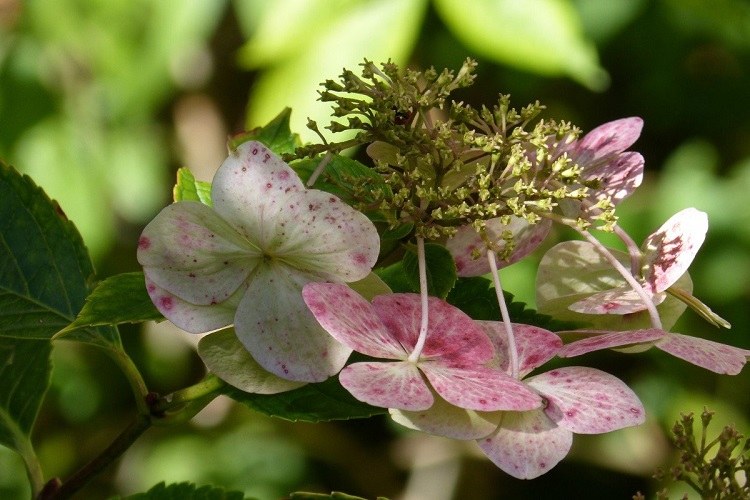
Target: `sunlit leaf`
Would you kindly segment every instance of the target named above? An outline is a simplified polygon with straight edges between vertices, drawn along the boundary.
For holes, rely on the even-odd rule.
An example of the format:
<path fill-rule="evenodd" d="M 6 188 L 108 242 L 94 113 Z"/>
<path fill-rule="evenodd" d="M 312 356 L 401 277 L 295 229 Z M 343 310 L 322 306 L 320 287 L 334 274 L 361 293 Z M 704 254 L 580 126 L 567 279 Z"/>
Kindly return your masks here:
<path fill-rule="evenodd" d="M 459 2 L 448 0 L 436 0 L 434 4 L 441 18 L 461 41 L 478 54 L 496 61 L 547 76 L 567 75 L 590 88 L 600 90 L 607 84 L 608 76 L 599 65 L 596 50 L 593 44 L 584 38 L 577 13 L 567 0 L 528 0 L 524 2 L 513 0 L 470 0 Z"/>
<path fill-rule="evenodd" d="M 173 189 L 173 198 L 175 202 L 182 201 L 197 201 L 212 207 L 211 194 L 211 184 L 208 182 L 196 180 L 192 173 L 188 168 L 180 168 L 177 173 L 177 182 Z"/>
<path fill-rule="evenodd" d="M 233 149 L 245 142 L 252 140 L 260 141 L 272 151 L 278 155 L 293 153 L 296 148 L 300 143 L 299 137 L 296 133 L 292 133 L 290 127 L 290 120 L 292 113 L 292 109 L 286 106 L 277 116 L 271 120 L 265 126 L 256 128 L 247 132 L 239 134 L 231 139 L 229 145 Z"/>
<path fill-rule="evenodd" d="M 582 25 L 586 34 L 598 42 L 610 39 L 631 22 L 643 9 L 647 3 L 645 0 L 609 0 L 605 2 L 598 0 L 573 0 L 573 4 L 580 15 Z"/>

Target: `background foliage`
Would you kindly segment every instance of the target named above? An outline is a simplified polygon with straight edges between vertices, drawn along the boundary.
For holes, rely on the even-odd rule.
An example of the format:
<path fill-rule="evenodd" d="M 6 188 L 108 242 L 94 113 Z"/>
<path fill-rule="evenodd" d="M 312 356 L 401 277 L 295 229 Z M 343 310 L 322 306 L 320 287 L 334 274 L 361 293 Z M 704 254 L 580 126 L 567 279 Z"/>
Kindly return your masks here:
<path fill-rule="evenodd" d="M 414 65 L 458 68 L 467 55 L 480 60 L 478 83 L 459 96 L 472 104 L 492 102 L 498 92 L 511 93 L 516 106 L 538 99 L 548 106 L 548 116 L 570 120 L 587 130 L 614 118 L 635 115 L 645 118 L 644 134 L 635 147 L 647 159 L 646 185 L 618 209 L 623 225 L 643 238 L 677 210 L 691 205 L 709 213 L 709 238 L 690 271 L 699 296 L 733 324 L 732 331 L 719 333 L 687 313 L 678 329 L 749 348 L 747 303 L 750 293 L 750 113 L 750 7 L 742 0 L 530 0 L 431 0 L 216 0 L 0 0 L 0 157 L 32 176 L 78 227 L 93 256 L 99 277 L 136 270 L 135 247 L 141 228 L 169 199 L 176 168 L 187 165 L 201 181 L 209 179 L 224 157 L 226 134 L 265 123 L 287 106 L 293 108 L 292 129 L 311 139 L 304 126 L 308 115 L 321 122 L 327 107 L 315 101 L 319 82 L 366 58 Z M 606 366 L 630 382 L 646 404 L 650 419 L 644 426 L 599 437 L 577 437 L 571 456 L 546 476 L 529 483 L 508 478 L 468 445 L 403 432 L 383 417 L 339 423 L 307 424 L 274 420 L 221 397 L 185 427 L 150 430 L 122 459 L 79 496 L 86 499 L 145 491 L 161 481 L 219 485 L 263 499 L 277 498 L 293 490 L 344 491 L 370 497 L 381 495 L 406 499 L 513 498 L 599 497 L 604 489 L 612 499 L 656 491 L 649 474 L 674 459 L 665 434 L 681 412 L 700 412 L 705 404 L 717 411 L 716 429 L 729 422 L 750 433 L 750 375 L 718 377 L 657 353 L 631 357 L 606 352 L 584 360 L 593 366 Z M 32 438 L 47 476 L 67 476 L 110 442 L 133 411 L 129 388 L 110 360 L 92 347 L 61 342 L 53 350 L 52 384 Z M 166 393 L 200 379 L 203 367 L 193 352 L 196 339 L 156 324 L 143 328 L 124 325 L 121 340 L 142 369 L 152 390 Z M 29 493 L 19 457 L 0 447 L 0 498 L 25 498 Z M 528 261 L 503 271 L 506 288 L 533 306 L 534 261 Z"/>

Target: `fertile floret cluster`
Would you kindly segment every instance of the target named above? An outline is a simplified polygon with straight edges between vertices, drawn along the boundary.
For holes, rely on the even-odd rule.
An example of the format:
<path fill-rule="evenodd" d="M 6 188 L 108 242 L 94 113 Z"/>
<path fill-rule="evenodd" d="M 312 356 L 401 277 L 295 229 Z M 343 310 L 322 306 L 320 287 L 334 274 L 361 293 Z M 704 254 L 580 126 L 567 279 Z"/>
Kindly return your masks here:
<path fill-rule="evenodd" d="M 574 433 L 603 433 L 644 422 L 645 411 L 636 394 L 614 375 L 580 365 L 535 372 L 554 357 L 567 358 L 601 349 L 627 347 L 630 353 L 657 348 L 715 373 L 736 374 L 744 367 L 749 351 L 668 331 L 688 305 L 718 326 L 730 326 L 693 296 L 688 270 L 709 228 L 705 214 L 689 207 L 675 215 L 638 246 L 618 224 L 614 208 L 641 184 L 644 158 L 629 149 L 641 134 L 642 119 L 634 117 L 611 121 L 583 135 L 569 123 L 537 119 L 543 108 L 538 102 L 516 111 L 504 94 L 493 107 L 477 108 L 448 99 L 453 92 L 473 83 L 476 64 L 468 60 L 459 71 L 401 71 L 393 64 L 364 63 L 361 76 L 346 70 L 338 81 L 326 81 L 320 99 L 332 103 L 334 120 L 326 128 L 344 138 L 300 147 L 281 159 L 260 132 L 236 142 L 213 181 L 209 203 L 181 200 L 164 209 L 143 231 L 138 252 L 153 302 L 166 317 L 190 332 L 201 333 L 233 326 L 202 338 L 199 350 L 210 370 L 245 392 L 274 393 L 335 377 L 359 401 L 388 410 L 393 420 L 407 427 L 460 440 L 474 440 L 498 467 L 518 478 L 533 478 L 549 470 L 567 455 Z M 578 339 L 565 345 L 559 333 L 510 318 L 497 269 L 523 259 L 543 242 L 556 222 L 576 230 L 584 240 L 559 243 L 544 254 L 537 277 L 539 311 L 577 327 L 564 337 Z M 481 322 L 445 299 L 471 279 L 491 280 L 497 300 L 498 316 Z M 606 248 L 588 231 L 593 228 L 613 232 L 622 240 L 624 251 Z M 365 146 L 370 165 L 345 158 L 339 154 L 354 146 Z M 357 361 L 347 364 L 351 352 L 358 352 Z"/>

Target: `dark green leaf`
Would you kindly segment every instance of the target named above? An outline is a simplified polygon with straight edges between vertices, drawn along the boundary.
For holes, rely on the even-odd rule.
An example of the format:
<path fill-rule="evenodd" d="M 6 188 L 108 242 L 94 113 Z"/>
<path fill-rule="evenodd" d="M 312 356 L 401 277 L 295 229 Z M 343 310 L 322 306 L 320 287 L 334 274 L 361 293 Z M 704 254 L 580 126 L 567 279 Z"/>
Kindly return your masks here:
<path fill-rule="evenodd" d="M 295 492 L 290 494 L 289 500 L 366 500 L 364 497 L 355 496 L 340 492 L 334 492 L 327 494 L 304 492 Z M 386 497 L 377 497 L 377 500 L 388 500 Z"/>
<path fill-rule="evenodd" d="M 252 500 L 245 496 L 243 492 L 235 491 L 227 491 L 221 488 L 210 486 L 205 486 L 197 487 L 193 484 L 188 482 L 171 484 L 167 486 L 163 481 L 144 493 L 141 493 L 122 498 L 123 497 L 114 497 L 124 500 Z"/>
<path fill-rule="evenodd" d="M 252 130 L 234 137 L 230 141 L 230 147 L 233 149 L 245 142 L 253 140 L 259 141 L 266 145 L 270 150 L 279 155 L 288 154 L 293 153 L 300 142 L 298 135 L 291 132 L 289 123 L 292 110 L 286 107 L 281 113 L 263 127 Z"/>
<path fill-rule="evenodd" d="M 427 276 L 428 290 L 429 295 L 445 298 L 453 287 L 457 278 L 455 262 L 451 254 L 444 246 L 430 243 L 425 243 L 425 255 Z M 417 255 L 410 251 L 405 254 L 403 261 L 403 268 L 409 281 L 414 289 L 419 290 L 419 272 Z"/>
<path fill-rule="evenodd" d="M 399 240 L 405 237 L 410 234 L 414 227 L 413 223 L 406 224 L 401 224 L 397 226 L 392 229 L 385 230 L 381 236 L 385 240 Z"/>
<path fill-rule="evenodd" d="M 188 168 L 180 168 L 177 173 L 177 182 L 173 189 L 173 197 L 175 202 L 180 201 L 197 201 L 212 207 L 211 192 L 211 183 L 196 180 L 192 173 Z"/>
<path fill-rule="evenodd" d="M 446 298 L 448 302 L 457 307 L 474 319 L 481 320 L 499 321 L 501 316 L 496 294 L 491 280 L 483 277 L 458 278 L 454 287 Z M 515 302 L 513 294 L 504 291 L 504 297 L 508 308 L 511 321 L 540 327 L 553 331 L 570 329 L 575 327 L 573 323 L 557 321 L 550 316 L 539 313 L 533 309 L 528 308 L 524 302 Z"/>
<path fill-rule="evenodd" d="M 387 267 L 377 269 L 374 271 L 391 289 L 395 293 L 419 293 L 418 284 L 417 284 L 416 288 L 408 278 L 404 268 L 403 262 L 399 261 Z"/>
<path fill-rule="evenodd" d="M 83 305 L 93 276 L 92 264 L 79 234 L 57 203 L 52 201 L 26 176 L 20 175 L 15 169 L 0 163 L 0 312 L 0 438 L 0 442 L 21 452 L 28 466 L 36 461 L 27 440 L 49 383 L 51 336 L 74 320 Z M 86 334 L 91 342 L 110 348 L 120 347 L 119 335 L 113 330 L 92 330 Z"/>
<path fill-rule="evenodd" d="M 152 320 L 163 320 L 163 316 L 155 307 L 146 290 L 143 272 L 134 272 L 113 276 L 99 283 L 93 292 L 88 296 L 84 305 L 74 322 L 69 325 L 55 336 L 55 339 L 68 338 L 71 332 L 86 327 L 127 323 L 134 323 Z"/>
<path fill-rule="evenodd" d="M 491 288 L 491 281 L 483 277 L 470 277 L 468 278 L 459 278 L 454 287 L 446 298 L 447 301 L 460 309 L 474 319 L 481 320 L 497 321 L 501 319 L 500 310 L 494 288 Z M 512 301 L 513 296 L 506 293 L 505 296 L 507 302 Z"/>
<path fill-rule="evenodd" d="M 365 418 L 380 414 L 386 413 L 386 409 L 371 406 L 357 400 L 341 386 L 335 376 L 324 382 L 315 384 L 309 384 L 291 391 L 272 395 L 263 395 L 246 393 L 227 385 L 222 391 L 226 395 L 255 410 L 268 415 L 295 421 L 317 422 L 358 418 Z"/>
<path fill-rule="evenodd" d="M 380 221 L 386 220 L 381 211 L 374 208 L 358 207 L 358 203 L 372 204 L 375 208 L 382 195 L 386 195 L 390 189 L 383 179 L 376 171 L 357 161 L 341 155 L 335 155 L 325 167 L 323 171 L 316 181 L 313 187 L 333 194 L 339 197 L 342 201 L 361 209 L 370 219 Z M 305 183 L 323 159 L 319 157 L 293 162 L 292 166 Z"/>

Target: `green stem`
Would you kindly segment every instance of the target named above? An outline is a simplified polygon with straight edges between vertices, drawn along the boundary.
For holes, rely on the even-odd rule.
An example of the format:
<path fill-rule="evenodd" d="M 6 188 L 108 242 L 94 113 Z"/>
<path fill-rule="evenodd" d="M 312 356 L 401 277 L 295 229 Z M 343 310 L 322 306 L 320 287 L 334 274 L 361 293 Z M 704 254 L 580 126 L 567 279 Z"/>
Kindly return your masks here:
<path fill-rule="evenodd" d="M 24 438 L 21 442 L 17 441 L 18 451 L 24 462 L 29 480 L 32 490 L 32 494 L 35 496 L 41 492 L 44 486 L 44 476 L 41 465 L 29 440 Z"/>
<path fill-rule="evenodd" d="M 151 418 L 147 415 L 139 414 L 132 423 L 98 456 L 79 470 L 72 476 L 58 487 L 46 488 L 43 494 L 39 496 L 37 500 L 60 500 L 69 498 L 86 485 L 89 481 L 122 455 L 151 425 Z M 49 483 L 55 485 L 56 478 Z"/>
<path fill-rule="evenodd" d="M 157 415 L 160 413 L 169 413 L 180 410 L 190 403 L 205 400 L 210 397 L 217 395 L 218 391 L 225 385 L 225 382 L 212 373 L 208 373 L 200 382 L 188 387 L 174 392 L 159 399 L 151 408 L 151 412 Z"/>
<path fill-rule="evenodd" d="M 149 415 L 151 412 L 147 402 L 147 397 L 149 391 L 143 378 L 140 372 L 132 360 L 122 348 L 117 349 L 108 349 L 107 352 L 120 368 L 125 376 L 133 392 L 136 403 L 137 409 L 139 415 Z"/>

